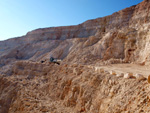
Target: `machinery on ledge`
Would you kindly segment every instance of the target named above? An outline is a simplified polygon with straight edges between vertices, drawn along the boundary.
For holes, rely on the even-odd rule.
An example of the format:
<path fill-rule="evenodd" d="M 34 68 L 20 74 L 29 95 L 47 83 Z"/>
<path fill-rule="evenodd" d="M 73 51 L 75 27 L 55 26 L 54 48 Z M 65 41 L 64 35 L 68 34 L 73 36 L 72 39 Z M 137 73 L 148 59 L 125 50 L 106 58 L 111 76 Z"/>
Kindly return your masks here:
<path fill-rule="evenodd" d="M 52 57 L 50 57 L 49 61 L 48 62 L 51 63 L 57 64 L 60 65 L 60 62 L 63 60 Z M 48 60 L 42 60 L 41 63 L 47 62 L 47 61 Z"/>
<path fill-rule="evenodd" d="M 50 62 L 55 63 L 59 65 L 60 65 L 61 59 L 57 59 L 52 57 L 50 57 Z"/>

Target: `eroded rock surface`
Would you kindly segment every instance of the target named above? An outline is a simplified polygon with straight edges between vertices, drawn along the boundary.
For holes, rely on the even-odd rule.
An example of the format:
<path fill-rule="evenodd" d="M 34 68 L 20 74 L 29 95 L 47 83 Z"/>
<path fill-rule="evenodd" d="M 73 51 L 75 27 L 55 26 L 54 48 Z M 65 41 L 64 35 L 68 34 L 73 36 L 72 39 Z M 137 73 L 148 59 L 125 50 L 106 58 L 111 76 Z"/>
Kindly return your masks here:
<path fill-rule="evenodd" d="M 95 72 L 95 70 L 86 66 L 75 64 L 70 65 L 64 64 L 59 65 L 51 64 L 45 64 L 23 61 L 25 62 L 18 62 L 13 66 L 12 71 L 12 75 L 8 77 L 8 76 L 3 77 L 3 79 L 0 79 L 0 105 L 2 108 L 1 110 L 5 113 L 7 112 L 12 113 L 27 113 L 27 112 L 31 113 L 36 112 L 41 113 L 45 112 L 50 113 L 52 112 L 57 113 L 81 113 L 79 112 L 88 113 L 109 113 L 109 112 L 113 113 L 118 112 L 116 113 L 133 112 L 150 112 L 150 96 L 149 98 L 150 92 L 150 87 L 146 80 L 140 80 L 133 78 L 125 79 L 122 77 L 118 77 L 105 72 L 104 71 L 99 73 Z"/>
<path fill-rule="evenodd" d="M 145 0 L 139 4 L 122 10 L 115 13 L 106 17 L 89 20 L 81 24 L 74 26 L 55 27 L 47 28 L 43 28 L 35 30 L 29 32 L 24 36 L 7 40 L 0 42 L 0 66 L 4 66 L 4 65 L 17 60 L 23 60 L 27 59 L 36 61 L 40 59 L 45 59 L 49 58 L 49 55 L 59 58 L 64 59 L 64 61 L 70 62 L 89 63 L 89 59 L 108 60 L 112 58 L 117 59 L 123 59 L 127 62 L 136 62 L 141 63 L 145 62 L 149 65 L 150 57 L 149 59 L 150 54 L 149 49 L 149 34 L 150 34 L 149 30 L 150 26 L 149 20 L 150 14 L 149 16 L 150 2 Z"/>
<path fill-rule="evenodd" d="M 144 65 L 149 65 L 150 57 L 150 37 L 149 39 L 150 33 L 149 29 L 150 27 L 150 13 L 149 15 L 150 4 L 150 0 L 145 0 L 137 5 L 125 9 L 108 16 L 87 21 L 81 24 L 74 26 L 70 26 L 46 28 L 37 29 L 29 32 L 24 36 L 15 38 L 0 42 L 0 113 L 68 113 L 131 113 L 142 113 L 140 112 L 149 113 L 150 111 L 150 87 L 145 78 L 139 73 L 130 77 L 123 78 L 127 75 L 123 72 L 119 73 L 114 72 L 118 69 L 113 70 L 105 70 L 100 68 L 101 65 L 106 65 L 108 69 L 111 64 L 120 63 L 130 63 Z M 62 59 L 62 63 L 59 65 L 48 62 L 50 56 Z M 43 64 L 39 61 L 46 60 Z"/>

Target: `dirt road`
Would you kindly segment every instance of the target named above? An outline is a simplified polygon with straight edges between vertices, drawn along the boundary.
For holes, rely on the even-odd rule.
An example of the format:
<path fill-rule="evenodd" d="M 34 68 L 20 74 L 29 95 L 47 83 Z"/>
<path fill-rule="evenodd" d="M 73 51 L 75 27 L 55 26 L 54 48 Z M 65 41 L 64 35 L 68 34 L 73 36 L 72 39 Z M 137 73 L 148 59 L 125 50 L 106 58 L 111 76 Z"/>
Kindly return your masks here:
<path fill-rule="evenodd" d="M 145 77 L 147 78 L 149 74 L 150 76 L 150 66 L 143 66 L 135 64 L 112 64 L 110 65 L 100 66 L 100 67 L 105 69 L 103 70 L 111 71 L 111 70 L 116 72 L 117 73 L 126 73 L 130 72 L 134 74 L 141 74 Z"/>

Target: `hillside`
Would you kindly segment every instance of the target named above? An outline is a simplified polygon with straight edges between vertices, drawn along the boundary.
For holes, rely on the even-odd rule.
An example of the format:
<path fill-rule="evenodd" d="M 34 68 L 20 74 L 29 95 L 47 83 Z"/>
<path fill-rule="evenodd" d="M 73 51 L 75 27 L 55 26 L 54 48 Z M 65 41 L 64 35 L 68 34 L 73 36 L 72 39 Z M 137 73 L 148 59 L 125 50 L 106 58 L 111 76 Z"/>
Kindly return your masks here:
<path fill-rule="evenodd" d="M 147 78 L 150 72 L 149 70 L 150 66 L 150 30 L 149 32 L 150 24 L 150 0 L 145 0 L 139 4 L 122 10 L 108 16 L 86 21 L 78 25 L 44 28 L 37 29 L 29 32 L 25 35 L 20 37 L 9 39 L 4 41 L 0 41 L 0 113 L 28 113 L 26 112 L 35 113 L 82 113 L 142 113 L 150 113 L 150 108 L 149 85 L 147 81 Z M 61 59 L 62 61 L 60 65 L 48 63 L 50 56 Z M 46 62 L 42 63 L 40 62 L 44 59 Z"/>
<path fill-rule="evenodd" d="M 111 15 L 106 17 L 89 20 L 81 24 L 74 26 L 56 27 L 39 29 L 28 32 L 25 36 L 14 38 L 4 41 L 0 42 L 0 60 L 1 58 L 0 65 L 2 66 L 10 62 L 18 60 L 32 60 L 37 61 L 43 59 L 47 59 L 51 56 L 57 57 L 69 62 L 75 62 L 86 63 L 90 59 L 95 58 L 93 59 L 108 60 L 111 58 L 118 59 L 123 59 L 129 62 L 147 62 L 150 60 L 149 55 L 149 13 L 149 1 L 144 1 L 137 5 L 117 12 Z"/>
<path fill-rule="evenodd" d="M 149 98 L 150 91 L 150 87 L 146 80 L 139 80 L 135 78 L 124 79 L 123 77 L 117 77 L 111 74 L 106 71 L 100 73 L 91 68 L 87 66 L 79 65 L 75 64 L 69 65 L 66 64 L 62 65 L 47 64 L 35 63 L 36 62 L 30 63 L 32 62 L 17 62 L 13 68 L 12 76 L 8 77 L 4 76 L 0 78 L 0 105 L 1 107 L 0 112 L 3 113 L 35 113 L 33 112 L 40 113 L 111 113 L 129 113 L 127 112 L 136 113 L 146 113 L 150 112 L 150 96 Z"/>

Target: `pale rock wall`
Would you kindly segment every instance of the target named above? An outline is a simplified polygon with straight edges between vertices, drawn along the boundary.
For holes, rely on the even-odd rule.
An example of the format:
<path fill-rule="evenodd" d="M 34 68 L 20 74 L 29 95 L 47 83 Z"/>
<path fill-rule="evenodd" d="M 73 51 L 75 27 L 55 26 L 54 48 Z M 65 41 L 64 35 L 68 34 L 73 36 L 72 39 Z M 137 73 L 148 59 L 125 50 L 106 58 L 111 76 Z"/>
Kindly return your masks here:
<path fill-rule="evenodd" d="M 134 62 L 141 63 L 146 62 L 148 63 L 150 59 L 149 56 L 150 55 L 149 48 L 149 30 L 150 26 L 149 21 L 150 14 L 149 13 L 150 2 L 145 0 L 139 4 L 122 10 L 115 13 L 106 17 L 89 20 L 81 24 L 73 26 L 54 27 L 48 28 L 42 28 L 34 30 L 29 32 L 23 37 L 15 38 L 0 42 L 0 65 L 2 66 L 16 60 L 33 60 L 35 61 L 43 59 L 48 59 L 50 55 L 59 58 L 64 60 L 64 61 L 84 63 L 89 61 L 88 59 L 94 60 L 98 59 L 103 60 L 108 60 L 112 58 L 117 59 L 123 59 L 127 62 Z"/>

